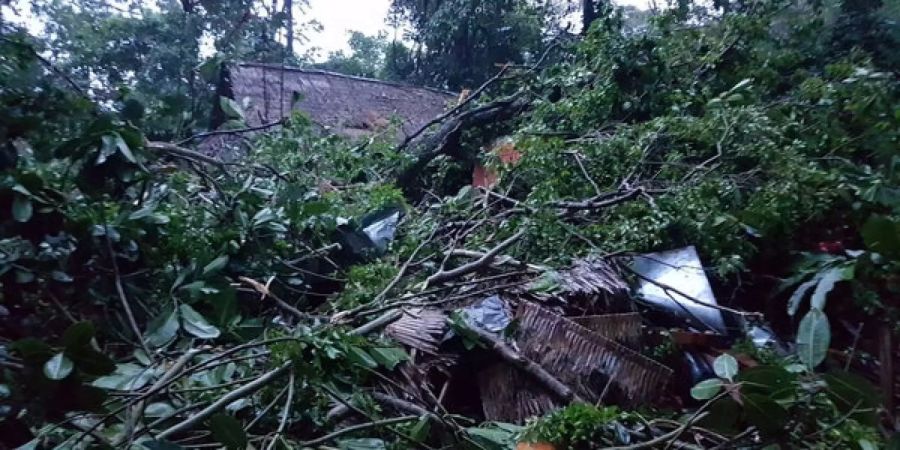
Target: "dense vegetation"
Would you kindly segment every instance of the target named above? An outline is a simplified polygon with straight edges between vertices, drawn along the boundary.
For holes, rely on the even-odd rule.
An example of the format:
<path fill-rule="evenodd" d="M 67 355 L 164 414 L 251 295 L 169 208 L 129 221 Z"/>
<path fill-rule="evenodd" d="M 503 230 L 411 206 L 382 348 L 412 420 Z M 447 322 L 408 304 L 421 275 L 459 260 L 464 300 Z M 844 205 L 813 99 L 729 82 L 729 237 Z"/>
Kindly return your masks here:
<path fill-rule="evenodd" d="M 423 134 L 399 145 L 386 133 L 358 143 L 319 134 L 299 112 L 277 130 L 249 138 L 252 150 L 246 159 L 229 165 L 187 148 L 205 124 L 206 106 L 214 100 L 215 67 L 249 55 L 278 62 L 300 59 L 280 36 L 295 32 L 294 9 L 265 2 L 160 2 L 164 7 L 132 16 L 86 0 L 47 3 L 48 36 L 33 36 L 7 22 L 0 41 L 0 448 L 305 448 L 514 448 L 518 441 L 549 442 L 560 448 L 876 448 L 898 445 L 896 411 L 880 376 L 896 357 L 888 343 L 900 334 L 900 82 L 900 33 L 897 7 L 874 0 L 717 2 L 711 9 L 684 1 L 638 25 L 602 4 L 592 4 L 584 37 L 548 32 L 551 14 L 529 2 L 410 2 L 394 2 L 400 19 L 411 20 L 422 55 L 405 48 L 409 80 L 479 89 Z M 422 374 L 443 362 L 422 357 L 379 331 L 403 307 L 444 305 L 537 278 L 542 291 L 553 291 L 556 271 L 585 256 L 607 257 L 696 245 L 723 306 L 762 315 L 786 344 L 786 350 L 759 348 L 734 335 L 714 364 L 716 376 L 640 408 L 575 404 L 521 426 L 486 422 L 468 410 L 447 410 Z M 357 35 L 356 48 L 368 52 L 359 70 L 381 76 L 390 45 Z M 448 276 L 471 261 L 453 250 L 489 251 L 503 241 L 501 251 L 524 264 L 488 264 Z M 396 238 L 384 243 L 366 241 L 361 228 L 401 211 Z M 678 352 L 666 337 L 667 328 L 647 321 L 655 337 L 644 352 L 674 366 Z M 449 352 L 465 353 L 479 336 L 454 314 L 451 327 L 465 345 Z M 476 163 L 496 171 L 497 184 L 473 189 L 470 173 Z M 513 163 L 485 150 L 500 136 L 522 157 Z M 498 57 L 462 39 L 509 44 Z M 197 46 L 203 36 L 213 36 L 217 55 L 204 60 Z M 482 33 L 513 32 L 518 40 L 459 32 L 475 24 Z M 457 12 L 469 6 L 491 18 Z M 242 113 L 235 102 L 228 112 L 239 122 Z"/>

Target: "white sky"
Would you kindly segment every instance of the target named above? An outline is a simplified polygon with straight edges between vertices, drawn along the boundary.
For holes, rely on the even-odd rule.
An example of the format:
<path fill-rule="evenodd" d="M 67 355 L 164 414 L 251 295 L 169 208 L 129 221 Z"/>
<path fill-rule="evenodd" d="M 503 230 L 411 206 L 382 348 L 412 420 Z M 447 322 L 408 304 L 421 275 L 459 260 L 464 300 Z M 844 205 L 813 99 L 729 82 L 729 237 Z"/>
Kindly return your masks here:
<path fill-rule="evenodd" d="M 329 51 L 347 50 L 348 31 L 359 31 L 370 36 L 380 31 L 393 32 L 385 23 L 391 0 L 309 0 L 309 4 L 304 13 L 303 20 L 316 20 L 323 26 L 320 32 L 307 32 L 308 43 L 304 47 L 316 47 L 322 50 L 318 57 L 324 59 Z M 14 15 L 7 6 L 1 9 L 4 19 L 26 24 L 32 32 L 39 32 L 43 26 L 30 13 L 29 0 L 15 0 L 11 3 L 17 6 L 21 16 Z M 645 9 L 651 0 L 612 0 L 617 5 L 630 5 Z"/>
<path fill-rule="evenodd" d="M 359 31 L 369 35 L 375 34 L 383 30 L 391 34 L 392 30 L 384 23 L 392 0 L 309 0 L 309 6 L 305 14 L 307 19 L 315 19 L 322 24 L 323 30 L 318 33 L 306 33 L 310 41 L 308 46 L 322 48 L 323 57 L 328 51 L 341 50 L 348 50 L 347 44 L 348 32 L 352 30 Z M 650 0 L 612 0 L 615 4 L 624 6 L 629 5 L 644 9 L 648 8 Z"/>

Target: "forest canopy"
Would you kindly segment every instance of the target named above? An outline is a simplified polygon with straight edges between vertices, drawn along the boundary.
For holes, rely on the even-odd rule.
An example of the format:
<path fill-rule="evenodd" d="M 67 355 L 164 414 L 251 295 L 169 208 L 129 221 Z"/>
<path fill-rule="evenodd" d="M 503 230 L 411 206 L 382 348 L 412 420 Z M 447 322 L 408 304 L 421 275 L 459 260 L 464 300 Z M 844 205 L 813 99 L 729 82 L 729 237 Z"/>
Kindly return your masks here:
<path fill-rule="evenodd" d="M 0 3 L 0 448 L 259 449 L 319 448 L 380 449 L 899 448 L 900 360 L 900 10 L 896 3 L 877 0 L 680 0 L 648 12 L 598 1 L 561 2 L 454 0 L 392 1 L 390 23 L 404 33 L 350 36 L 350 50 L 314 58 L 304 35 L 316 25 L 302 0 L 140 1 L 56 0 L 29 3 L 44 28 L 34 36 L 13 16 L 25 3 Z M 263 128 L 249 126 L 242 101 L 220 96 L 228 65 L 244 61 L 316 68 L 459 92 L 427 126 L 399 138 L 393 124 L 356 139 L 330 134 L 301 110 Z M 696 273 L 711 295 L 705 301 L 643 273 L 640 263 L 680 249 L 702 262 Z M 213 145 L 202 145 L 211 135 L 236 141 L 244 154 L 228 159 Z M 643 293 L 649 282 L 682 310 L 666 309 Z M 692 314 L 699 307 L 719 318 L 712 326 Z M 228 117 L 221 127 L 209 129 L 215 108 Z"/>

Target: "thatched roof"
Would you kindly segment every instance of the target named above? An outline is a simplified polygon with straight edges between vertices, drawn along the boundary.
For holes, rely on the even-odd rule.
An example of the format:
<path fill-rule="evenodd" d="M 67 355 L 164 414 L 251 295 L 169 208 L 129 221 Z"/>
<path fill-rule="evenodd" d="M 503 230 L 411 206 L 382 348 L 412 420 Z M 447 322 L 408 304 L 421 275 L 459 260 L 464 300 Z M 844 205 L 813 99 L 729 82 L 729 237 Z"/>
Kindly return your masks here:
<path fill-rule="evenodd" d="M 248 125 L 258 125 L 275 121 L 290 114 L 294 107 L 306 112 L 314 122 L 339 134 L 352 137 L 364 136 L 386 126 L 395 119 L 402 123 L 402 133 L 411 133 L 441 113 L 456 96 L 451 92 L 347 75 L 331 72 L 267 64 L 241 63 L 228 68 L 224 94 L 247 106 L 245 110 Z"/>

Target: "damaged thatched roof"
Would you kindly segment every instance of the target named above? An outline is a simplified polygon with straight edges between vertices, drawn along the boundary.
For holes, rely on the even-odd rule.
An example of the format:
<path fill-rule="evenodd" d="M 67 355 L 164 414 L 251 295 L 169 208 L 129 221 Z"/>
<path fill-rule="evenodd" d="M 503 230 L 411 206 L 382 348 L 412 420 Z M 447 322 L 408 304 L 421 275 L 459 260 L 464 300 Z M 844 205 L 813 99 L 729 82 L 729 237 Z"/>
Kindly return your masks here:
<path fill-rule="evenodd" d="M 289 115 L 294 108 L 305 111 L 314 122 L 339 134 L 354 137 L 367 135 L 388 125 L 395 119 L 401 121 L 402 133 L 411 133 L 443 112 L 448 103 L 455 99 L 455 94 L 445 91 L 324 71 L 255 63 L 242 63 L 227 68 L 222 94 L 245 105 L 246 121 L 252 126 L 276 121 Z"/>

